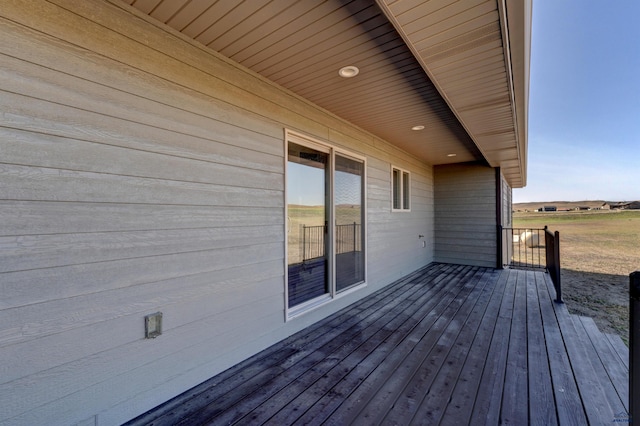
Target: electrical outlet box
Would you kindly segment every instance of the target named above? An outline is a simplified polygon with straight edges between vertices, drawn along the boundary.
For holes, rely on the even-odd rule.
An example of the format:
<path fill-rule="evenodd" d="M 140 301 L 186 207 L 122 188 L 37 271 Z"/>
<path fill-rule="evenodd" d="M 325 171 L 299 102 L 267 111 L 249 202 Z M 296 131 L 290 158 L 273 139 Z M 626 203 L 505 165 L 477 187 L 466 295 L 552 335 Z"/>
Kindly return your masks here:
<path fill-rule="evenodd" d="M 154 338 L 162 334 L 162 312 L 156 312 L 156 313 L 145 316 L 145 338 L 149 339 Z"/>

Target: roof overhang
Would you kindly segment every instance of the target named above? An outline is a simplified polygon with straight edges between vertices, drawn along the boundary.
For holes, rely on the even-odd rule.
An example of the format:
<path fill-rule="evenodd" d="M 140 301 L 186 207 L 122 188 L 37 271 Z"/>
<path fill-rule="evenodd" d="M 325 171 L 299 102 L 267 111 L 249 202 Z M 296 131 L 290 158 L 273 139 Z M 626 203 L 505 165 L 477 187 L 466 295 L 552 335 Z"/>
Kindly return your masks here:
<path fill-rule="evenodd" d="M 531 18 L 531 2 L 519 0 L 468 1 L 462 2 L 440 1 L 420 2 L 377 0 L 379 5 L 406 43 L 442 96 L 490 165 L 501 168 L 504 175 L 514 188 L 526 185 L 528 96 Z"/>
<path fill-rule="evenodd" d="M 463 2 L 450 0 L 413 1 L 371 0 L 330 0 L 321 2 L 278 0 L 254 0 L 250 2 L 170 0 L 125 0 L 141 12 L 248 68 L 278 85 L 414 155 L 432 165 L 472 161 L 483 161 L 494 167 L 500 167 L 512 187 L 525 186 L 526 176 L 528 79 L 531 4 L 529 0 L 472 0 Z M 347 79 L 338 76 L 338 69 L 348 65 L 357 66 L 361 71 L 356 77 Z M 411 130 L 415 126 L 424 126 L 424 130 Z"/>

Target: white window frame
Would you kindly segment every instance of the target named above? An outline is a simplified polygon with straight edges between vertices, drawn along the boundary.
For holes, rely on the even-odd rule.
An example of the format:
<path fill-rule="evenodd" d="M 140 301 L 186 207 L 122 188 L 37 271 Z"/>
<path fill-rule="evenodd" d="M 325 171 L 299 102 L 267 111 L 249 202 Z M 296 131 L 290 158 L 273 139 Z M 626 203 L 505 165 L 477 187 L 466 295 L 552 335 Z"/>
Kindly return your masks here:
<path fill-rule="evenodd" d="M 303 134 L 285 128 L 284 147 L 284 179 L 285 183 L 284 198 L 284 228 L 285 236 L 284 240 L 285 246 L 284 259 L 285 275 L 284 279 L 285 289 L 284 299 L 285 307 L 285 321 L 288 321 L 361 289 L 367 286 L 368 273 L 367 262 L 368 253 L 367 222 L 367 161 L 366 157 L 343 149 Z M 329 223 L 335 223 L 334 177 L 335 169 L 335 154 L 358 161 L 363 161 L 363 218 L 364 236 L 362 244 L 364 251 L 364 281 L 338 292 L 336 288 L 335 253 L 335 237 L 333 231 L 329 236 L 329 246 L 331 250 L 329 265 L 330 293 L 289 308 L 288 299 L 289 284 L 288 279 L 288 241 L 287 237 L 288 217 L 287 192 L 286 194 L 288 151 L 289 142 L 291 142 L 324 152 L 329 153 L 330 157 L 330 194 Z"/>
<path fill-rule="evenodd" d="M 411 174 L 408 170 L 392 165 L 391 166 L 391 212 L 411 212 Z M 396 186 L 394 180 L 395 172 L 398 172 L 399 176 L 399 185 L 398 187 L 400 204 L 401 204 L 400 208 L 396 208 L 395 204 L 396 196 Z M 405 184 L 405 175 L 407 181 Z"/>

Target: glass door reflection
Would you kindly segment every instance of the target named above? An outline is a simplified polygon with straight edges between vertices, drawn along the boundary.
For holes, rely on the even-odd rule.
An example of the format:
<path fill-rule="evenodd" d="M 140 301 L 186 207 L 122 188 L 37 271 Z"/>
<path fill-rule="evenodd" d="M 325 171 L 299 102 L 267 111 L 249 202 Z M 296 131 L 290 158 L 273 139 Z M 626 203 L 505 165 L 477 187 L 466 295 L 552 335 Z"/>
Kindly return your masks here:
<path fill-rule="evenodd" d="M 290 142 L 288 146 L 287 187 L 287 200 L 288 284 L 288 306 L 292 307 L 329 293 L 328 269 L 329 241 L 327 231 L 329 198 L 329 153 L 320 151 Z"/>
<path fill-rule="evenodd" d="M 364 184 L 364 166 L 363 162 L 336 154 L 335 159 L 334 193 L 335 211 L 335 254 L 336 288 L 338 292 L 365 280 L 364 271 L 364 229 L 363 225 Z"/>

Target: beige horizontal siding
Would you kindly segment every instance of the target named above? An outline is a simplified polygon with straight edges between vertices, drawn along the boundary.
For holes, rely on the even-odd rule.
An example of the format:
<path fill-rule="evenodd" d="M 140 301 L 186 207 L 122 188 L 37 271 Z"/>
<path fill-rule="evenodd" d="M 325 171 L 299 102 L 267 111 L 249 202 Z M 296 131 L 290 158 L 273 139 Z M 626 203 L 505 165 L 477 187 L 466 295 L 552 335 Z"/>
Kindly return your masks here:
<path fill-rule="evenodd" d="M 462 165 L 434 166 L 435 244 L 435 258 L 438 262 L 494 267 L 496 263 L 497 244 L 496 199 L 496 187 L 495 168 L 474 164 L 460 164 Z"/>
<path fill-rule="evenodd" d="M 502 188 L 501 186 L 502 206 L 501 224 L 503 228 L 510 228 L 513 226 L 512 219 L 513 221 L 512 189 L 502 174 L 500 177 Z M 513 253 L 513 242 L 510 237 L 511 233 L 504 231 L 501 239 L 502 243 L 502 265 L 506 265 L 510 264 Z"/>

